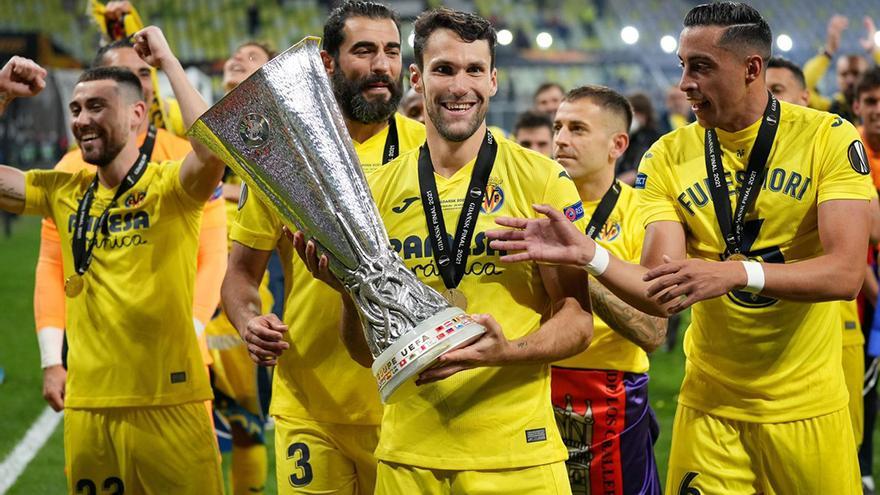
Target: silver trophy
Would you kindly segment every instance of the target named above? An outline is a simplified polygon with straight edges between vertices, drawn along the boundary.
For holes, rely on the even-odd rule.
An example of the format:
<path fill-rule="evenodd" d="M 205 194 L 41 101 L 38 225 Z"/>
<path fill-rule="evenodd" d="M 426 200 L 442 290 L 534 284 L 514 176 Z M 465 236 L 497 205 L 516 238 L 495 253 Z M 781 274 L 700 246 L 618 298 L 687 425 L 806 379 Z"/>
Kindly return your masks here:
<path fill-rule="evenodd" d="M 309 36 L 273 59 L 212 107 L 194 125 L 189 133 L 210 148 L 246 182 L 250 191 L 275 210 L 289 227 L 303 231 L 330 260 L 330 270 L 344 285 L 359 310 L 365 336 L 375 361 L 372 368 L 383 403 L 396 402 L 415 390 L 414 378 L 445 352 L 471 342 L 486 330 L 457 307 L 451 307 L 439 293 L 419 281 L 392 249 L 372 197 L 320 57 L 317 39 Z"/>

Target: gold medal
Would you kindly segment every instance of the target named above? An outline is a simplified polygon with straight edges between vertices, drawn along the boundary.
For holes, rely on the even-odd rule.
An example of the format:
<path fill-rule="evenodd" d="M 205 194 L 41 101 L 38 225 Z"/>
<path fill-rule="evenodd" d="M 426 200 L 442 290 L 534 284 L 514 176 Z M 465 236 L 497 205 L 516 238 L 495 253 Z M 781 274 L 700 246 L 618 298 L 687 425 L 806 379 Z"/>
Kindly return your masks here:
<path fill-rule="evenodd" d="M 468 301 L 464 293 L 456 288 L 450 288 L 452 289 L 447 289 L 442 292 L 443 296 L 450 305 L 457 307 L 465 311 L 467 310 Z"/>
<path fill-rule="evenodd" d="M 727 257 L 727 261 L 747 261 L 748 257 L 743 254 L 739 253 L 734 253 Z"/>
<path fill-rule="evenodd" d="M 73 274 L 65 280 L 64 288 L 66 296 L 72 298 L 78 296 L 82 291 L 84 287 L 84 280 L 82 276 L 78 274 Z"/>

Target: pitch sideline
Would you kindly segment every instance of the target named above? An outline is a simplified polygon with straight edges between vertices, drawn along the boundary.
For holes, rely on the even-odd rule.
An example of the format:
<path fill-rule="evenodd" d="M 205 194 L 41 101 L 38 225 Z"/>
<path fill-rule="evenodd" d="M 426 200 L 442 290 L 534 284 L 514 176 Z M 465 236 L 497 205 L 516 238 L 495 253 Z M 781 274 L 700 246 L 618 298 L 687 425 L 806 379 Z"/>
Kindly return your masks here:
<path fill-rule="evenodd" d="M 57 413 L 47 406 L 38 418 L 31 426 L 22 439 L 0 464 L 0 495 L 5 494 L 15 483 L 55 430 L 64 413 Z"/>

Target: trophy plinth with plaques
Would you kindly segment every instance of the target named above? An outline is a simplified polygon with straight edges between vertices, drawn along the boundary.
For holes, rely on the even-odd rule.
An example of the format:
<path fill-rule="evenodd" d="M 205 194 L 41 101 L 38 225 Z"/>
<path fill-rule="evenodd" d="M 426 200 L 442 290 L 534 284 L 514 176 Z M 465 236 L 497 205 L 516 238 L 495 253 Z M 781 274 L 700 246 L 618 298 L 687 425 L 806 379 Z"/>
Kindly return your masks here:
<path fill-rule="evenodd" d="M 415 389 L 414 378 L 445 352 L 470 343 L 486 331 L 459 308 L 450 306 L 438 292 L 419 281 L 391 248 L 384 226 L 373 200 L 320 57 L 317 38 L 306 38 L 266 64 L 202 115 L 189 132 L 226 162 L 261 200 L 271 207 L 290 228 L 299 230 L 315 241 L 320 252 L 329 255 L 331 272 L 342 282 L 358 309 L 368 345 L 374 358 L 372 369 L 378 383 L 381 399 L 387 403 L 399 400 Z"/>

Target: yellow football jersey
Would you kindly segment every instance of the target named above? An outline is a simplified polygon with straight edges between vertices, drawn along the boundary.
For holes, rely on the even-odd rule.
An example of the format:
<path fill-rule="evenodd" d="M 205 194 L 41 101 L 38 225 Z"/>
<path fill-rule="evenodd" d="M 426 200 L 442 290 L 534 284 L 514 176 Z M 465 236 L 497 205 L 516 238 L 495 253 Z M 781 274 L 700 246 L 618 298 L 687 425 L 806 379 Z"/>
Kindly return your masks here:
<path fill-rule="evenodd" d="M 698 303 L 693 307 L 692 322 L 685 339 L 687 366 L 680 397 L 681 404 L 735 420 L 769 422 L 791 421 L 825 414 L 846 406 L 847 399 L 841 366 L 840 302 L 801 303 L 735 291 L 724 296 Z M 792 263 L 819 256 L 822 252 L 818 229 L 818 203 L 836 199 L 867 200 L 874 195 L 870 177 L 857 172 L 847 156 L 860 138 L 852 124 L 830 114 L 782 102 L 780 123 L 767 166 L 767 172 L 754 208 L 747 213 L 744 236 L 745 250 L 751 258 L 770 263 Z M 684 224 L 688 257 L 719 261 L 724 248 L 710 194 L 704 156 L 704 129 L 695 123 L 664 136 L 644 155 L 636 182 L 646 225 L 656 221 L 675 221 Z M 733 134 L 718 130 L 732 206 L 743 179 L 746 164 L 761 121 Z"/>
<path fill-rule="evenodd" d="M 365 174 L 370 174 L 383 165 L 384 151 L 389 127 L 386 126 L 383 130 L 361 143 L 354 141 L 355 149 Z M 425 129 L 423 125 L 396 112 L 394 116 L 398 135 L 399 147 L 398 155 L 422 145 L 425 140 Z"/>
<path fill-rule="evenodd" d="M 283 320 L 290 327 L 285 339 L 291 346 L 280 358 L 275 368 L 270 414 L 288 417 L 308 418 L 323 422 L 343 424 L 379 424 L 382 412 L 376 382 L 369 369 L 363 368 L 353 361 L 339 339 L 339 326 L 342 314 L 341 296 L 330 287 L 314 279 L 295 252 L 292 257 L 293 264 L 285 264 L 285 279 L 290 281 Z M 272 251 L 282 235 L 282 223 L 277 214 L 249 190 L 231 230 L 231 240 L 254 249 Z M 355 150 L 364 168 L 381 166 L 387 128 L 363 143 L 354 143 Z M 395 113 L 399 142 L 403 152 L 419 147 L 424 141 L 425 132 L 423 125 Z"/>
<path fill-rule="evenodd" d="M 576 368 L 618 370 L 637 373 L 648 372 L 649 364 L 647 355 L 642 349 L 613 330 L 594 313 L 594 327 L 592 343 L 586 351 L 554 364 L 561 366 Z M 621 192 L 617 202 L 604 225 L 594 240 L 620 259 L 638 264 L 640 260 L 645 231 L 642 219 L 638 210 L 637 195 L 631 187 L 621 183 Z M 594 213 L 600 201 L 583 202 L 587 224 Z"/>
<path fill-rule="evenodd" d="M 843 346 L 852 345 L 864 344 L 865 340 L 862 332 L 861 325 L 858 314 L 858 303 L 855 300 L 851 301 L 840 301 L 840 310 L 842 322 L 843 334 Z"/>
<path fill-rule="evenodd" d="M 204 202 L 193 199 L 182 188 L 179 177 L 182 162 L 149 163 L 144 175 L 110 212 L 107 237 L 100 233 L 82 293 L 67 300 L 67 332 L 70 349 L 68 367 L 66 407 L 91 408 L 167 405 L 211 399 L 211 394 L 192 324 L 192 305 L 200 218 Z M 74 273 L 71 239 L 78 202 L 95 176 L 92 172 L 29 171 L 26 175 L 26 212 L 50 217 L 59 228 L 65 278 Z M 94 222 L 111 200 L 116 190 L 98 186 L 90 214 Z"/>
<path fill-rule="evenodd" d="M 461 372 L 447 379 L 420 387 L 417 395 L 385 407 L 377 456 L 381 460 L 433 469 L 476 470 L 517 468 L 566 460 L 567 454 L 558 433 L 550 401 L 550 366 L 545 364 L 522 364 L 503 367 L 485 367 Z M 551 314 L 550 300 L 535 263 L 502 264 L 499 259 L 503 253 L 490 248 L 485 231 L 498 228 L 493 219 L 499 216 L 536 218 L 532 204 L 549 204 L 566 212 L 583 231 L 583 208 L 574 184 L 558 163 L 497 136 L 498 149 L 471 245 L 465 274 L 458 287 L 468 298 L 468 312 L 493 314 L 508 339 L 518 339 L 536 330 Z M 385 166 L 367 178 L 393 248 L 420 280 L 440 292 L 445 288 L 432 253 L 418 179 L 418 150 L 413 150 Z M 435 176 L 446 227 L 454 233 L 474 167 L 474 159 L 449 178 Z"/>

